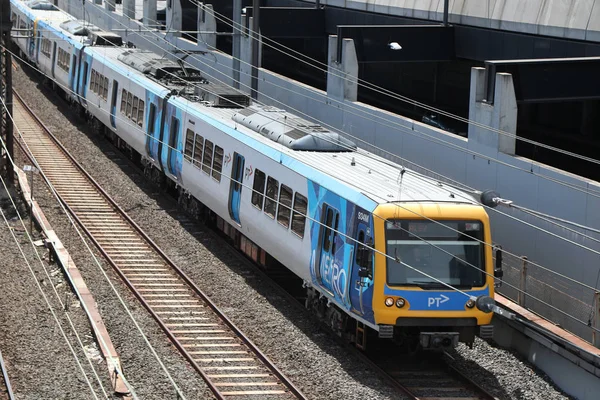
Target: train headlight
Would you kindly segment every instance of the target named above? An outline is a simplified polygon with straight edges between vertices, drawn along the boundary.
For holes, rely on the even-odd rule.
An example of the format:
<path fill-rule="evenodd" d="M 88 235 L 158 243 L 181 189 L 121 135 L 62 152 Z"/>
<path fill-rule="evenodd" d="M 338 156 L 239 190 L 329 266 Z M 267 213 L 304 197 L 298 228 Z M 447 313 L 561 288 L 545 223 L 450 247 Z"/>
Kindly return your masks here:
<path fill-rule="evenodd" d="M 466 303 L 466 307 L 471 309 L 475 307 L 476 303 L 473 299 L 469 299 Z"/>
<path fill-rule="evenodd" d="M 390 297 L 389 297 L 385 299 L 385 304 L 388 308 L 389 307 L 393 306 L 394 302 L 394 299 Z"/>
<path fill-rule="evenodd" d="M 396 305 L 396 307 L 401 308 L 405 305 L 405 300 L 402 298 L 398 298 L 395 303 Z"/>

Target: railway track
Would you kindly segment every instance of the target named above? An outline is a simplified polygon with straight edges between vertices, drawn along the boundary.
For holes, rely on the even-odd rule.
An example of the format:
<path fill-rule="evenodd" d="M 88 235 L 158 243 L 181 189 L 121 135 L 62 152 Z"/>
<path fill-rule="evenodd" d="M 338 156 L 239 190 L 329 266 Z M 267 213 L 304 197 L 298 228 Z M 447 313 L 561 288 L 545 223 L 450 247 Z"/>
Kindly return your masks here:
<path fill-rule="evenodd" d="M 0 371 L 1 375 L 0 382 L 0 400 L 14 400 L 14 396 L 8 375 L 5 363 L 0 351 Z"/>
<path fill-rule="evenodd" d="M 294 385 L 211 301 L 158 247 L 106 193 L 76 161 L 27 106 L 16 91 L 13 112 L 14 121 L 22 137 L 18 141 L 24 152 L 39 168 L 44 179 L 54 187 L 63 203 L 128 287 L 158 323 L 175 346 L 200 375 L 218 399 L 233 397 L 258 398 L 305 399 L 303 395 Z"/>
<path fill-rule="evenodd" d="M 411 399 L 430 400 L 499 400 L 494 395 L 465 376 L 459 371 L 451 366 L 452 357 L 447 353 L 423 353 L 411 356 L 402 353 L 394 354 L 389 351 L 381 352 L 377 351 L 369 355 L 365 355 L 370 363 L 396 387 Z"/>

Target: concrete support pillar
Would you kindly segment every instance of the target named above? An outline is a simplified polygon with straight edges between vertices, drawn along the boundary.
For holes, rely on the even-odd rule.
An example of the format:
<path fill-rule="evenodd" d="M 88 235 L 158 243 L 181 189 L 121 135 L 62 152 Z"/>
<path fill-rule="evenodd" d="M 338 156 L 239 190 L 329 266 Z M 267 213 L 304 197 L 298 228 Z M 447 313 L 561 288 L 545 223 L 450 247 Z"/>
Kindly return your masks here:
<path fill-rule="evenodd" d="M 157 28 L 157 0 L 144 0 L 143 5 L 143 24 L 148 27 L 153 28 Z"/>
<path fill-rule="evenodd" d="M 484 68 L 476 67 L 472 69 L 469 115 L 469 119 L 494 129 L 516 135 L 517 121 L 517 105 L 513 82 L 511 73 L 497 73 L 495 77 L 495 88 L 493 96 L 493 102 L 486 102 L 484 98 L 486 81 Z M 468 133 L 469 147 L 481 153 L 495 157 L 498 152 L 514 155 L 516 139 L 489 129 L 475 126 L 470 123 Z"/>
<path fill-rule="evenodd" d="M 169 27 L 169 32 L 167 36 L 171 35 L 174 36 L 181 36 L 182 25 L 182 9 L 181 4 L 179 0 L 173 0 L 167 1 L 166 16 L 166 26 Z"/>
<path fill-rule="evenodd" d="M 241 61 L 240 70 L 240 89 L 245 92 L 250 92 L 251 84 L 252 46 L 253 39 L 247 34 L 241 36 L 240 57 Z M 259 35 L 259 47 L 258 68 L 261 68 L 262 64 L 262 39 Z M 241 19 L 244 26 L 244 31 L 247 32 L 245 24 L 245 19 Z M 252 18 L 249 18 L 249 23 L 252 27 Z M 258 92 L 260 93 L 260 78 L 259 81 L 259 88 Z"/>
<path fill-rule="evenodd" d="M 115 10 L 115 0 L 104 0 L 104 5 L 106 10 L 109 11 L 114 12 Z"/>
<path fill-rule="evenodd" d="M 216 36 L 217 25 L 213 10 L 213 4 L 208 4 L 200 3 L 200 6 L 198 10 L 198 21 L 197 25 L 198 29 L 197 39 L 198 43 L 205 43 L 210 51 L 216 49 L 217 34 Z"/>
<path fill-rule="evenodd" d="M 354 43 L 352 39 L 343 39 L 342 50 L 341 63 L 337 63 L 337 43 L 338 37 L 335 35 L 329 35 L 328 56 L 327 91 L 327 96 L 339 100 L 343 100 L 356 101 L 358 88 L 358 62 Z"/>
<path fill-rule="evenodd" d="M 135 19 L 135 0 L 122 0 L 123 10 L 123 15 L 126 16 L 131 19 Z"/>

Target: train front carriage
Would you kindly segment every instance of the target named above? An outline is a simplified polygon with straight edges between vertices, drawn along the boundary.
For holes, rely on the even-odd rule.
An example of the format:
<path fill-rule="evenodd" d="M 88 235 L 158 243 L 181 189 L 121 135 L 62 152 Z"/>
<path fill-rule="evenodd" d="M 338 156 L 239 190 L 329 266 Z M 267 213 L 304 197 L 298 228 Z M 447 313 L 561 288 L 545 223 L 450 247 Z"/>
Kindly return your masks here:
<path fill-rule="evenodd" d="M 414 345 L 420 345 L 424 348 L 443 348 L 452 347 L 461 342 L 472 344 L 476 334 L 488 339 L 494 331 L 491 325 L 492 314 L 484 313 L 477 308 L 474 299 L 481 296 L 494 296 L 494 277 L 489 219 L 482 206 L 466 203 L 394 203 L 381 205 L 374 211 L 375 243 L 375 254 L 373 307 L 380 337 L 405 338 Z"/>

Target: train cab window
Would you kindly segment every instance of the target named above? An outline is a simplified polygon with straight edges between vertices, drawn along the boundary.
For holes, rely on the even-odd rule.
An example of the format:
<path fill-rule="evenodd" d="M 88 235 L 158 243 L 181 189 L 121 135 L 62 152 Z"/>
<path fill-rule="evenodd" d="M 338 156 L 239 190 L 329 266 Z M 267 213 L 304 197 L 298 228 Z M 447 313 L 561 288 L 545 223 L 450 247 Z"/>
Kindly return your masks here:
<path fill-rule="evenodd" d="M 12 12 L 11 18 L 12 26 L 14 29 L 17 25 L 17 14 L 14 12 Z"/>
<path fill-rule="evenodd" d="M 279 183 L 277 180 L 269 176 L 267 180 L 266 198 L 265 199 L 264 212 L 272 218 L 274 218 L 276 209 L 278 193 Z"/>
<path fill-rule="evenodd" d="M 137 122 L 137 120 L 138 104 L 139 100 L 137 96 L 134 96 L 133 99 L 133 105 L 131 115 L 131 119 L 133 122 Z"/>
<path fill-rule="evenodd" d="M 251 203 L 259 209 L 262 210 L 264 197 L 265 184 L 266 178 L 265 173 L 258 169 L 256 169 L 254 175 L 253 190 L 251 198 Z"/>
<path fill-rule="evenodd" d="M 132 109 L 133 97 L 132 93 L 129 93 L 128 91 L 127 96 L 126 116 L 130 118 Z"/>
<path fill-rule="evenodd" d="M 211 141 L 207 140 L 205 142 L 204 148 L 204 152 L 202 166 L 202 170 L 208 174 L 210 175 L 211 165 L 212 167 L 213 148 L 213 144 Z"/>
<path fill-rule="evenodd" d="M 303 238 L 304 234 L 305 225 L 307 210 L 307 198 L 297 192 L 295 195 L 293 209 L 292 213 L 291 230 L 301 238 Z"/>
<path fill-rule="evenodd" d="M 213 165 L 212 176 L 216 181 L 220 182 L 221 180 L 222 165 L 223 159 L 223 149 L 220 147 L 215 145 L 214 155 L 213 160 Z"/>
<path fill-rule="evenodd" d="M 127 97 L 127 92 L 124 88 L 122 91 L 122 95 L 120 112 L 124 114 L 125 114 L 126 109 Z"/>
<path fill-rule="evenodd" d="M 137 122 L 140 127 L 144 126 L 143 125 L 144 117 L 145 105 L 144 101 L 140 99 L 139 101 L 138 108 Z"/>
<path fill-rule="evenodd" d="M 282 184 L 281 189 L 279 195 L 279 204 L 277 212 L 277 221 L 282 225 L 287 228 L 289 227 L 293 194 L 293 190 L 287 186 Z"/>
<path fill-rule="evenodd" d="M 189 127 L 186 131 L 186 139 L 184 151 L 184 159 L 187 161 L 191 162 L 193 154 L 194 137 L 194 133 Z"/>
<path fill-rule="evenodd" d="M 202 164 L 203 149 L 204 139 L 203 137 L 199 135 L 195 135 L 194 149 L 193 154 L 193 164 L 199 168 L 201 168 Z"/>

